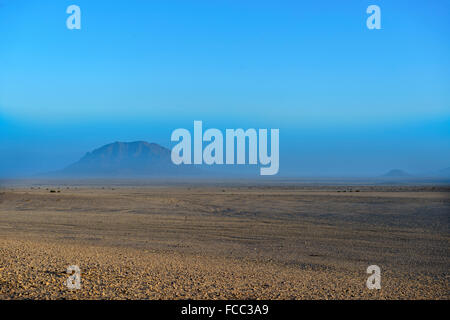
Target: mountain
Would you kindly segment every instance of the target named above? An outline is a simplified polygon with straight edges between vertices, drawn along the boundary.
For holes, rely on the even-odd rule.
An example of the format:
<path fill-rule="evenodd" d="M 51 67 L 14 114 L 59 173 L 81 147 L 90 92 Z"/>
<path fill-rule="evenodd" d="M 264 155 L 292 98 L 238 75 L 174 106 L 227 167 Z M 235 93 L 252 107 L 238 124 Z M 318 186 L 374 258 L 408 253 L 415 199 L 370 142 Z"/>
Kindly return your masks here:
<path fill-rule="evenodd" d="M 87 153 L 78 161 L 70 165 L 58 173 L 63 175 L 76 176 L 147 176 L 180 174 L 192 171 L 182 165 L 180 166 L 174 165 L 171 160 L 171 151 L 157 144 L 143 141 L 137 141 L 133 142 L 116 142 L 106 145 Z"/>
<path fill-rule="evenodd" d="M 186 165 L 182 164 L 178 165 L 173 164 L 171 160 L 171 150 L 163 147 L 155 143 L 150 143 L 143 141 L 137 141 L 133 142 L 115 142 L 101 147 L 85 154 L 80 160 L 59 171 L 45 174 L 44 176 L 72 178 L 128 178 L 151 177 L 181 177 L 191 178 L 194 176 L 199 178 L 214 177 L 230 177 L 257 176 L 259 171 L 258 166 L 251 165 L 233 166 Z"/>
<path fill-rule="evenodd" d="M 383 175 L 382 177 L 393 177 L 397 178 L 400 177 L 410 177 L 410 174 L 402 170 L 398 169 L 392 169 Z"/>

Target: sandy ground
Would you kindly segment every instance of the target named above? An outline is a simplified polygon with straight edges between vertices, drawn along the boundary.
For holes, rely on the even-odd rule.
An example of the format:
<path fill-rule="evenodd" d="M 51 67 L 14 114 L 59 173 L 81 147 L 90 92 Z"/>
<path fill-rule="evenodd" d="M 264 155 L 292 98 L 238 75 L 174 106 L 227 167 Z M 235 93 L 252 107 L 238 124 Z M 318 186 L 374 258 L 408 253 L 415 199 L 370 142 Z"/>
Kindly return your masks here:
<path fill-rule="evenodd" d="M 0 299 L 294 299 L 449 299 L 450 235 L 449 231 L 450 191 L 449 187 L 321 186 L 220 186 L 153 186 L 128 187 L 55 185 L 49 186 L 36 184 L 32 186 L 0 189 Z M 381 290 L 366 289 L 366 267 L 374 264 L 381 268 Z M 81 290 L 69 290 L 65 284 L 67 277 L 66 270 L 69 265 L 78 265 L 81 270 Z"/>

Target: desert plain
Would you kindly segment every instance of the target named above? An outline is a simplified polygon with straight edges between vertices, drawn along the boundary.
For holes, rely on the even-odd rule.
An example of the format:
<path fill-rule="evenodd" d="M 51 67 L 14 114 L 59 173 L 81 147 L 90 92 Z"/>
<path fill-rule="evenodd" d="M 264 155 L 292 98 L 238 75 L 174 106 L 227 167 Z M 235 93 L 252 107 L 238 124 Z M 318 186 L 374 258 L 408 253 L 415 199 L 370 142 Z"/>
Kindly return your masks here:
<path fill-rule="evenodd" d="M 0 299 L 446 299 L 450 298 L 449 274 L 450 232 L 450 187 L 435 185 L 416 186 L 370 185 L 328 185 L 227 183 L 171 184 L 124 184 L 51 181 L 47 182 L 29 182 L 17 185 L 0 185 Z M 73 291 L 67 287 L 67 267 L 77 265 L 81 271 L 81 288 Z M 367 289 L 368 265 L 378 265 L 381 270 L 381 289 Z"/>

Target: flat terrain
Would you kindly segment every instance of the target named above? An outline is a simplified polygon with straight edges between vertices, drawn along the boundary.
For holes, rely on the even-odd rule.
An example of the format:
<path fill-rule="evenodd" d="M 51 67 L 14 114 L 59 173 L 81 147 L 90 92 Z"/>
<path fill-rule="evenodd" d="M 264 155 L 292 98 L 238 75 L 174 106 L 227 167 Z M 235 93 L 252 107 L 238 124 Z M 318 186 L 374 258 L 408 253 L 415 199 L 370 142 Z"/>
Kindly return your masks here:
<path fill-rule="evenodd" d="M 0 299 L 298 299 L 449 299 L 450 233 L 450 188 L 441 186 L 287 186 L 253 185 L 138 186 L 86 186 L 60 183 L 53 185 L 36 184 L 10 188 L 0 188 Z M 369 265 L 378 265 L 381 269 L 381 290 L 366 289 L 366 270 Z M 69 290 L 65 285 L 68 265 L 78 265 L 81 270 L 81 290 Z"/>

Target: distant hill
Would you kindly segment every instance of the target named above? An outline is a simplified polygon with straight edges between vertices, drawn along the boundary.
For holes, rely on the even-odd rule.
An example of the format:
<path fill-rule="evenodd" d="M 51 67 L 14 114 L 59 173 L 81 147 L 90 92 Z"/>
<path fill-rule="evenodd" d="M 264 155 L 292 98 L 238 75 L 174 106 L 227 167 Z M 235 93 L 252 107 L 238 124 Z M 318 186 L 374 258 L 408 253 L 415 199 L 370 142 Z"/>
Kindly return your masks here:
<path fill-rule="evenodd" d="M 137 141 L 133 142 L 116 142 L 106 145 L 87 153 L 78 161 L 70 165 L 58 173 L 62 175 L 75 176 L 144 176 L 167 175 L 187 173 L 193 171 L 185 166 L 176 166 L 171 161 L 171 151 L 155 143 L 150 143 L 143 141 Z"/>
<path fill-rule="evenodd" d="M 106 145 L 87 153 L 78 161 L 59 171 L 43 174 L 39 176 L 51 177 L 74 178 L 128 178 L 151 177 L 170 177 L 191 178 L 195 176 L 199 178 L 232 177 L 259 176 L 259 171 L 258 166 L 252 165 L 233 166 L 185 165 L 184 164 L 178 165 L 173 164 L 171 160 L 171 150 L 154 143 L 150 143 L 143 141 L 136 141 L 134 142 L 116 142 Z"/>
<path fill-rule="evenodd" d="M 395 177 L 393 178 L 402 177 L 410 177 L 411 175 L 404 171 L 400 169 L 393 169 L 381 176 L 384 177 Z"/>

